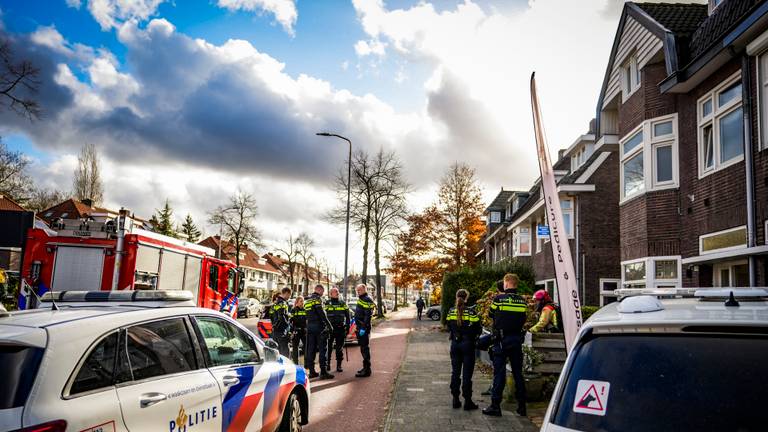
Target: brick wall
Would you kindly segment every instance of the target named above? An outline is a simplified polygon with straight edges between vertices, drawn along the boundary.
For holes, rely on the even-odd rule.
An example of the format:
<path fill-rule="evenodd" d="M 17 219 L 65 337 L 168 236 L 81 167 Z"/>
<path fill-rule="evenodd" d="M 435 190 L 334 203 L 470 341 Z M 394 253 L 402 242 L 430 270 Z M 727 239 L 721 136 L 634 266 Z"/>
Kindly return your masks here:
<path fill-rule="evenodd" d="M 648 256 L 648 239 L 647 224 L 646 195 L 641 195 L 623 204 L 620 208 L 620 260 L 625 261 Z"/>

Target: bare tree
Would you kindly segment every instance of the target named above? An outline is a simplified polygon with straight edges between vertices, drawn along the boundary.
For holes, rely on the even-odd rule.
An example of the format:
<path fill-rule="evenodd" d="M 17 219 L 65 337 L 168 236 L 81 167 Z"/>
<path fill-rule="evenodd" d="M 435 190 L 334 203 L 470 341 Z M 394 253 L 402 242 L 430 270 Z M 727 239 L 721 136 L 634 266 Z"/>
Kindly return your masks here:
<path fill-rule="evenodd" d="M 23 202 L 29 199 L 34 189 L 32 178 L 27 172 L 31 160 L 19 151 L 12 151 L 0 140 L 0 195 L 8 196 L 17 201 Z"/>
<path fill-rule="evenodd" d="M 78 164 L 74 171 L 73 188 L 73 194 L 75 198 L 79 200 L 90 199 L 94 205 L 99 204 L 103 201 L 103 186 L 100 171 L 99 153 L 95 145 L 88 143 L 82 147 L 78 160 Z"/>
<path fill-rule="evenodd" d="M 31 121 L 40 118 L 41 110 L 37 101 L 33 99 L 32 95 L 36 94 L 40 87 L 39 74 L 39 69 L 33 65 L 31 61 L 27 60 L 16 61 L 8 39 L 4 37 L 0 44 L 0 105 L 4 105 L 19 115 L 26 117 Z"/>
<path fill-rule="evenodd" d="M 296 263 L 298 258 L 297 242 L 297 238 L 294 238 L 292 234 L 289 234 L 289 237 L 282 247 L 275 248 L 277 251 L 281 253 L 281 259 L 283 254 L 288 265 L 289 281 L 289 285 L 291 289 L 296 289 L 294 284 L 295 280 L 294 276 Z"/>
<path fill-rule="evenodd" d="M 47 209 L 68 199 L 69 193 L 57 189 L 43 188 L 37 188 L 32 192 L 31 196 L 25 205 L 29 210 L 40 213 Z"/>
<path fill-rule="evenodd" d="M 403 177 L 402 164 L 394 152 L 385 152 L 382 148 L 371 160 L 376 177 L 372 183 L 373 197 L 371 211 L 371 234 L 374 245 L 374 260 L 376 276 L 375 281 L 379 316 L 383 316 L 381 277 L 381 251 L 382 243 L 392 238 L 403 221 L 407 213 L 406 196 L 409 190 L 409 186 Z"/>
<path fill-rule="evenodd" d="M 305 282 L 303 289 L 303 294 L 304 296 L 308 295 L 309 290 L 310 278 L 309 270 L 311 262 L 315 259 L 313 249 L 315 245 L 315 241 L 306 233 L 301 233 L 296 239 L 296 249 L 298 257 L 301 259 L 301 263 L 303 267 Z"/>
<path fill-rule="evenodd" d="M 249 244 L 253 247 L 261 246 L 261 234 L 255 225 L 255 219 L 258 214 L 258 209 L 255 198 L 251 194 L 240 191 L 237 191 L 231 196 L 228 204 L 224 206 L 220 206 L 209 214 L 209 223 L 213 225 L 219 225 L 222 229 L 222 235 L 235 245 L 236 266 L 240 268 L 240 252 L 245 249 L 245 245 Z"/>

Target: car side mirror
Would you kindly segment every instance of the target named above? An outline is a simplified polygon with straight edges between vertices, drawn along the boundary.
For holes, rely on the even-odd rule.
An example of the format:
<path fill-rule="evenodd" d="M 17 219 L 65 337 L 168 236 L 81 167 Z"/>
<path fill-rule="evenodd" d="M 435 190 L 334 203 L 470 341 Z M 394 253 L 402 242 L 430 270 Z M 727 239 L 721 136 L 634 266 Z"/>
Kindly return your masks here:
<path fill-rule="evenodd" d="M 269 347 L 265 347 L 264 349 L 264 353 L 265 361 L 270 362 L 275 362 L 279 360 L 280 356 L 279 351 L 276 349 Z"/>

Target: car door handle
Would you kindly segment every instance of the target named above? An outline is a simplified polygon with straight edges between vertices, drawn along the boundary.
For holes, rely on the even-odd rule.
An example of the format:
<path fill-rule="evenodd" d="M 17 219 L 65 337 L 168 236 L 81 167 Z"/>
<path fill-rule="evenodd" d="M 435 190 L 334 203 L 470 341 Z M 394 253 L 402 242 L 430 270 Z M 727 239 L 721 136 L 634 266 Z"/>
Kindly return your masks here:
<path fill-rule="evenodd" d="M 140 400 L 140 407 L 145 408 L 166 400 L 167 400 L 167 395 L 161 393 L 157 393 L 153 392 L 154 393 L 146 393 L 141 395 Z"/>
<path fill-rule="evenodd" d="M 224 376 L 222 380 L 222 381 L 225 386 L 230 386 L 238 384 L 240 382 L 239 377 L 235 376 Z"/>

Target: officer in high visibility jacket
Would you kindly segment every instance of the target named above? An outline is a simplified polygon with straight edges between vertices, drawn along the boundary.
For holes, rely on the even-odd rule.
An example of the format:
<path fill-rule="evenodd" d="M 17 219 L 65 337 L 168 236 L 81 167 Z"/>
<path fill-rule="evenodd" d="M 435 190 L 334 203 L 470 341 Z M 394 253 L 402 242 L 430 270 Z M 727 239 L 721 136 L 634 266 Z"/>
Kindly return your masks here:
<path fill-rule="evenodd" d="M 355 377 L 368 377 L 372 374 L 371 367 L 370 338 L 372 316 L 375 309 L 375 303 L 367 293 L 367 289 L 365 284 L 360 284 L 356 286 L 356 292 L 358 296 L 355 313 L 356 336 L 363 360 L 363 368 L 356 373 Z"/>
<path fill-rule="evenodd" d="M 325 312 L 322 296 L 325 288 L 321 285 L 317 285 L 314 289 L 314 293 L 305 300 L 305 309 L 307 316 L 307 342 L 305 352 L 305 367 L 309 372 L 309 378 L 331 379 L 335 377 L 326 370 L 326 353 L 327 339 L 331 329 L 331 324 Z M 315 358 L 318 354 L 321 371 L 319 376 L 314 367 Z"/>
<path fill-rule="evenodd" d="M 304 309 L 304 299 L 302 296 L 298 296 L 295 301 L 291 314 L 292 335 L 291 340 L 292 351 L 291 356 L 294 363 L 298 365 L 299 349 L 300 343 L 306 351 L 306 330 L 307 326 L 306 321 L 306 312 Z"/>
<path fill-rule="evenodd" d="M 290 355 L 289 349 L 290 337 L 290 318 L 287 300 L 291 297 L 292 291 L 290 288 L 286 287 L 281 290 L 280 295 L 276 297 L 275 301 L 271 308 L 270 314 L 270 318 L 272 325 L 272 337 L 277 343 L 280 354 L 286 357 Z"/>
<path fill-rule="evenodd" d="M 523 363 L 523 354 L 522 347 L 524 339 L 523 328 L 526 318 L 527 302 L 517 294 L 518 277 L 514 274 L 505 274 L 504 279 L 504 293 L 496 296 L 491 305 L 489 314 L 493 322 L 494 343 L 492 347 L 493 353 L 493 387 L 491 397 L 491 405 L 482 411 L 485 415 L 502 416 L 500 406 L 506 381 L 506 363 L 510 362 L 515 383 L 515 396 L 518 403 L 517 413 L 522 416 L 526 416 L 526 394 L 524 378 L 522 373 Z"/>
<path fill-rule="evenodd" d="M 346 303 L 339 298 L 339 292 L 338 288 L 334 287 L 329 290 L 330 299 L 325 305 L 325 310 L 332 327 L 331 334 L 329 335 L 327 349 L 327 360 L 326 369 L 331 370 L 331 357 L 334 350 L 336 354 L 336 372 L 343 372 L 342 363 L 344 358 L 343 352 L 346 336 L 349 331 L 350 323 L 350 316 L 349 309 Z"/>
<path fill-rule="evenodd" d="M 467 290 L 459 289 L 456 294 L 456 300 L 455 307 L 451 308 L 446 317 L 446 321 L 450 334 L 451 343 L 450 348 L 451 365 L 452 369 L 450 387 L 453 398 L 453 408 L 457 409 L 462 406 L 460 395 L 464 396 L 464 410 L 469 411 L 479 408 L 472 400 L 472 377 L 475 365 L 475 353 L 476 341 L 482 330 L 480 318 L 475 312 L 473 308 L 469 308 L 466 304 L 468 296 Z"/>

